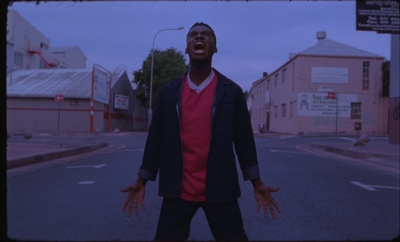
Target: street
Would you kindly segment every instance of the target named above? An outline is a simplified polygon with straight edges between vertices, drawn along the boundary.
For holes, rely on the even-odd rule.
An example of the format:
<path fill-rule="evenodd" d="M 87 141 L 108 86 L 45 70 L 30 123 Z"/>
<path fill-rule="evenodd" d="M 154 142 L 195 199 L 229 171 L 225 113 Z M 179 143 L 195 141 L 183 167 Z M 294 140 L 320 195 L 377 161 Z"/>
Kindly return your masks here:
<path fill-rule="evenodd" d="M 341 156 L 311 148 L 310 143 L 322 139 L 332 139 L 328 137 L 306 137 L 286 139 L 272 139 L 256 137 L 256 142 L 262 179 L 265 184 L 273 187 L 280 186 L 280 190 L 272 195 L 282 210 L 275 221 L 271 216 L 265 218 L 262 211 L 256 215 L 256 204 L 250 182 L 244 182 L 240 172 L 239 180 L 241 184 L 242 196 L 239 200 L 246 232 L 250 240 L 267 241 L 286 240 L 390 240 L 399 236 L 399 170 L 360 160 Z M 146 134 L 126 136 L 107 136 L 108 147 L 94 152 L 35 165 L 7 170 L 7 229 L 9 238 L 18 240 L 85 241 L 148 241 L 153 239 L 161 203 L 161 198 L 157 196 L 158 182 L 147 182 L 145 199 L 146 211 L 139 208 L 139 215 L 128 218 L 121 210 L 127 194 L 122 193 L 118 190 L 131 184 L 136 180 L 136 174 L 141 162 Z M 192 226 L 189 240 L 201 241 L 213 239 L 203 212 L 199 210 L 192 222 Z"/>

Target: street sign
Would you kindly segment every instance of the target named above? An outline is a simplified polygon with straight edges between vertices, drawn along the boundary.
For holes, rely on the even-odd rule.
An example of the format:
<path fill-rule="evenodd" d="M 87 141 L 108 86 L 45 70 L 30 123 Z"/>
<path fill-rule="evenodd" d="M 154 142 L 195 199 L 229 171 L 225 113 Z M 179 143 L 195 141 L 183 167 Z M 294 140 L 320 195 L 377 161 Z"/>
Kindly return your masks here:
<path fill-rule="evenodd" d="M 56 102 L 60 102 L 64 101 L 64 96 L 61 94 L 56 94 L 55 99 Z"/>
<path fill-rule="evenodd" d="M 400 34 L 400 17 L 399 2 L 395 0 L 377 0 L 375 1 L 356 1 L 356 30 L 367 31 L 376 31 L 377 33 Z"/>

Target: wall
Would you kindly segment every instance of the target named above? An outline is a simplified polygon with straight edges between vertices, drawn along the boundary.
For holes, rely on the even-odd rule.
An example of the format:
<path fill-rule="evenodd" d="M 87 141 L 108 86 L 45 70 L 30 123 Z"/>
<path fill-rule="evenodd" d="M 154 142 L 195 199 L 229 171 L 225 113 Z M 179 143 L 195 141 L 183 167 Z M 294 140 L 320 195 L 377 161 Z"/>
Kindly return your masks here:
<path fill-rule="evenodd" d="M 89 132 L 90 120 L 90 116 L 89 112 L 90 108 L 89 104 L 89 100 L 67 99 L 59 103 L 54 101 L 54 99 L 36 98 L 7 98 L 7 130 L 14 134 L 22 133 L 25 130 L 29 130 L 36 133 L 57 133 L 59 128 L 59 133 L 72 133 Z M 94 112 L 94 130 L 103 128 L 104 105 L 95 101 Z M 58 104 L 60 104 L 60 112 L 58 112 Z M 60 114 L 60 122 L 58 122 L 58 114 Z"/>

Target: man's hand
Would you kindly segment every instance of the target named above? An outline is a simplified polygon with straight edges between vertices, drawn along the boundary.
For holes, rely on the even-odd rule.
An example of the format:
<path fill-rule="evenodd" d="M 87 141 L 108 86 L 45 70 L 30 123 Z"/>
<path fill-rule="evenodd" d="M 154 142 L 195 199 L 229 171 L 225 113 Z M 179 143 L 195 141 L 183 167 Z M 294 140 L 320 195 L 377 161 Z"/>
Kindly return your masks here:
<path fill-rule="evenodd" d="M 126 188 L 120 189 L 120 191 L 125 193 L 129 191 L 127 198 L 124 203 L 123 205 L 122 212 L 126 212 L 125 211 L 128 206 L 127 215 L 129 217 L 130 217 L 132 212 L 132 207 L 133 205 L 135 215 L 137 216 L 139 212 L 138 211 L 138 204 L 141 204 L 143 210 L 146 210 L 144 203 L 145 187 L 146 181 L 140 178 L 135 182 L 135 183 L 130 186 Z"/>
<path fill-rule="evenodd" d="M 256 213 L 259 213 L 260 208 L 263 207 L 264 209 L 264 216 L 268 218 L 268 209 L 269 209 L 272 215 L 273 219 L 276 219 L 275 208 L 280 214 L 281 210 L 278 205 L 272 197 L 270 192 L 277 192 L 279 189 L 279 187 L 273 188 L 266 186 L 262 183 L 260 179 L 255 180 L 257 181 L 252 181 L 254 188 L 254 192 L 255 198 L 257 202 L 257 206 Z"/>

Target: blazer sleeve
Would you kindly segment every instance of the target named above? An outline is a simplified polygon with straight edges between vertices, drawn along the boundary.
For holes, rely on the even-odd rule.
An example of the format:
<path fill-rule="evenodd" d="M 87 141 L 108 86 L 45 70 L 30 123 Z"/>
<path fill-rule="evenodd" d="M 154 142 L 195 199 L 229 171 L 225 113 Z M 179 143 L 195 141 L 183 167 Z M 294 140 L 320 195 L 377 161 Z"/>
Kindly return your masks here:
<path fill-rule="evenodd" d="M 156 107 L 152 118 L 146 142 L 145 147 L 142 163 L 138 172 L 138 174 L 142 179 L 148 180 L 155 181 L 157 176 L 160 165 L 160 161 L 162 141 L 162 124 L 161 126 L 162 118 L 162 107 L 161 109 L 162 92 L 161 92 L 157 101 Z"/>
<path fill-rule="evenodd" d="M 258 165 L 257 155 L 254 137 L 251 125 L 250 117 L 242 89 L 238 87 L 235 92 L 234 123 L 234 132 L 233 136 L 235 149 L 244 179 L 245 180 L 251 180 L 255 179 L 260 178 L 259 166 Z"/>

